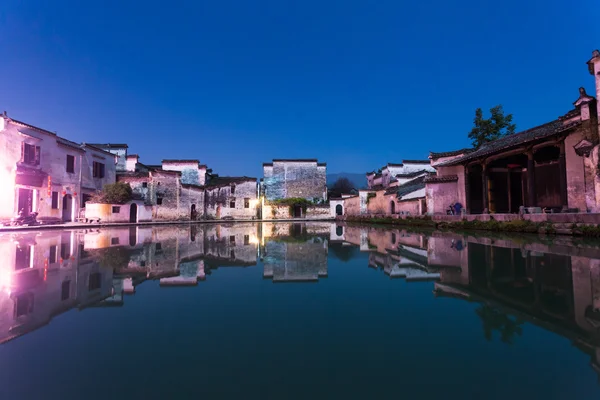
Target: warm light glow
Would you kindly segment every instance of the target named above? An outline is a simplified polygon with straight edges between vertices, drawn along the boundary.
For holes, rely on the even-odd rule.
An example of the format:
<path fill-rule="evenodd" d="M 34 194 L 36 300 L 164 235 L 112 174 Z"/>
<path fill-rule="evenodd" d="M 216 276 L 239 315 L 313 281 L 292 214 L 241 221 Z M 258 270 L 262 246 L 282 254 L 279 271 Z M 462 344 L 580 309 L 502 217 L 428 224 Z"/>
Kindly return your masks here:
<path fill-rule="evenodd" d="M 250 235 L 249 242 L 251 244 L 259 244 L 259 241 L 256 235 Z"/>
<path fill-rule="evenodd" d="M 15 175 L 13 170 L 8 168 L 2 167 L 0 165 L 0 206 L 4 210 L 13 210 L 13 196 L 15 192 Z M 0 152 L 0 157 L 3 157 L 1 153 Z"/>
<path fill-rule="evenodd" d="M 9 293 L 10 293 L 10 289 L 12 285 L 12 279 L 13 273 L 7 268 L 1 268 L 0 271 L 0 289 L 5 290 Z"/>

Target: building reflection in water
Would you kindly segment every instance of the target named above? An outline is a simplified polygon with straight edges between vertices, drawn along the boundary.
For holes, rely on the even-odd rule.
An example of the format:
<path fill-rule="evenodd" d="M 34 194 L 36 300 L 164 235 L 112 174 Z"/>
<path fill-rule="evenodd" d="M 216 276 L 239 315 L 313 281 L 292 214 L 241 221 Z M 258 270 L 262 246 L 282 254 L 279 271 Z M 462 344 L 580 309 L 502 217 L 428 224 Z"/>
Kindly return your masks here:
<path fill-rule="evenodd" d="M 134 294 L 138 285 L 148 280 L 158 280 L 161 286 L 190 286 L 209 279 L 222 268 L 253 267 L 262 261 L 264 278 L 273 282 L 294 282 L 317 281 L 328 276 L 328 256 L 347 262 L 360 253 L 368 253 L 368 267 L 381 271 L 391 278 L 403 278 L 407 280 L 434 280 L 434 293 L 439 297 L 450 297 L 480 303 L 476 309 L 485 338 L 511 343 L 519 339 L 525 321 L 564 336 L 589 355 L 593 367 L 600 373 L 600 249 L 582 244 L 573 245 L 570 238 L 556 239 L 561 244 L 545 244 L 520 238 L 490 238 L 437 233 L 427 236 L 402 230 L 347 226 L 326 223 L 302 224 L 280 223 L 232 223 L 190 226 L 128 227 L 113 229 L 98 229 L 9 233 L 0 234 L 0 341 L 4 342 L 46 325 L 53 317 L 73 308 L 122 306 L 127 294 Z"/>

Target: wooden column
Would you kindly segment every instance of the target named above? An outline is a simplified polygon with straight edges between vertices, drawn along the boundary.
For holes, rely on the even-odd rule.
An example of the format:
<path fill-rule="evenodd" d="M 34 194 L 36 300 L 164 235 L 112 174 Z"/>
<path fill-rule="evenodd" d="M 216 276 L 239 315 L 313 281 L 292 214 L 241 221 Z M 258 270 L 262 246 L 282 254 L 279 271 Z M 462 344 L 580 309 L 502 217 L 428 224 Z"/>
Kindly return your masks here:
<path fill-rule="evenodd" d="M 469 214 L 470 206 L 470 191 L 469 172 L 469 167 L 465 165 L 464 170 L 465 194 L 465 202 L 464 206 L 466 215 L 467 214 Z"/>
<path fill-rule="evenodd" d="M 482 169 L 483 199 L 483 214 L 487 214 L 490 212 L 489 211 L 488 180 L 486 165 L 484 162 L 482 165 Z"/>
<path fill-rule="evenodd" d="M 508 213 L 510 213 L 512 212 L 511 191 L 511 170 L 512 169 L 508 168 L 507 177 L 507 184 L 508 204 Z"/>
<path fill-rule="evenodd" d="M 568 195 L 567 188 L 566 165 L 565 148 L 564 141 L 560 143 L 559 168 L 560 190 L 560 198 L 563 212 L 566 212 L 568 208 Z"/>
<path fill-rule="evenodd" d="M 527 207 L 535 207 L 536 203 L 535 186 L 535 167 L 533 151 L 530 149 L 527 153 L 528 160 L 527 163 L 527 174 L 528 192 L 528 196 Z"/>

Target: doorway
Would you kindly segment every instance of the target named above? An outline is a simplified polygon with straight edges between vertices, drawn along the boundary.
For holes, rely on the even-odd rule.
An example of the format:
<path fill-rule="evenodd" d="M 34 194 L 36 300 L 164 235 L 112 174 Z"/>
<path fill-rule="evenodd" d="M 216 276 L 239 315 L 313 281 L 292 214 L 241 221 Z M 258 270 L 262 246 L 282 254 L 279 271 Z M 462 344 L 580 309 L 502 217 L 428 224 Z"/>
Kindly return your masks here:
<path fill-rule="evenodd" d="M 391 214 L 395 214 L 395 203 L 392 199 L 392 201 L 390 201 L 390 212 Z"/>
<path fill-rule="evenodd" d="M 137 223 L 137 204 L 133 203 L 130 206 L 130 211 L 129 222 Z"/>
<path fill-rule="evenodd" d="M 336 207 L 336 215 L 340 216 L 343 215 L 343 206 L 340 204 L 339 203 Z"/>
<path fill-rule="evenodd" d="M 191 206 L 191 213 L 190 217 L 192 221 L 196 220 L 197 219 L 197 215 L 196 206 L 197 205 L 193 204 Z"/>
<path fill-rule="evenodd" d="M 302 206 L 298 205 L 294 205 L 293 208 L 293 218 L 302 218 Z"/>
<path fill-rule="evenodd" d="M 18 188 L 18 206 L 17 213 L 22 211 L 24 216 L 28 216 L 32 212 L 33 204 L 33 190 Z"/>
<path fill-rule="evenodd" d="M 64 222 L 68 222 L 72 221 L 73 201 L 72 196 L 69 194 L 65 195 L 64 195 L 63 199 L 62 210 L 62 219 Z"/>

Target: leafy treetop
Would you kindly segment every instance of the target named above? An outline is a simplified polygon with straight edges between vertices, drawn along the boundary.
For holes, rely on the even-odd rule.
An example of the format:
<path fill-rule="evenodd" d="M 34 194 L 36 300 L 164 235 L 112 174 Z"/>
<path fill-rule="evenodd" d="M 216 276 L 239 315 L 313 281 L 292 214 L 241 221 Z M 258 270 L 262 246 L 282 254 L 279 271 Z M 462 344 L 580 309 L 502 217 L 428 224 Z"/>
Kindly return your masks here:
<path fill-rule="evenodd" d="M 491 116 L 487 119 L 483 118 L 483 113 L 481 108 L 477 108 L 475 112 L 474 125 L 468 136 L 472 141 L 474 148 L 479 148 L 484 144 L 498 139 L 507 135 L 513 134 L 515 133 L 516 125 L 512 123 L 512 114 L 505 115 L 503 109 L 502 105 L 498 105 L 491 108 L 490 111 Z"/>

